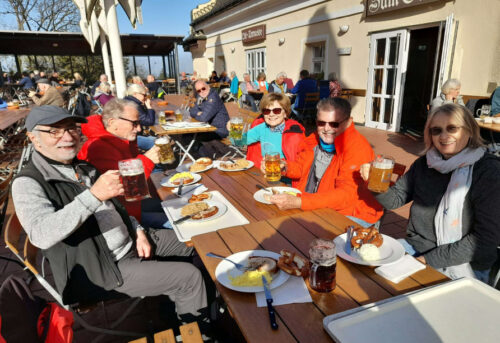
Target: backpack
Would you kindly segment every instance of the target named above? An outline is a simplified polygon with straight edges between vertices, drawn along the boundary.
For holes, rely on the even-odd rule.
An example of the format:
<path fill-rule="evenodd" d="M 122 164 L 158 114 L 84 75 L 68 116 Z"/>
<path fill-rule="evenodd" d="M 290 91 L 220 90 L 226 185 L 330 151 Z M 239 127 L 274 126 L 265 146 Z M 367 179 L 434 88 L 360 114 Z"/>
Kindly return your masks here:
<path fill-rule="evenodd" d="M 26 283 L 22 278 L 13 275 L 9 275 L 0 288 L 0 313 L 2 320 L 1 335 L 8 343 L 24 342 L 49 343 L 70 343 L 73 339 L 73 333 L 72 329 L 73 321 L 73 316 L 71 312 L 66 310 L 55 303 L 47 303 L 44 299 L 33 295 Z"/>
<path fill-rule="evenodd" d="M 86 94 L 80 93 L 79 92 L 75 108 L 74 115 L 82 116 L 86 117 L 89 116 L 91 109 L 91 103 L 88 99 Z"/>

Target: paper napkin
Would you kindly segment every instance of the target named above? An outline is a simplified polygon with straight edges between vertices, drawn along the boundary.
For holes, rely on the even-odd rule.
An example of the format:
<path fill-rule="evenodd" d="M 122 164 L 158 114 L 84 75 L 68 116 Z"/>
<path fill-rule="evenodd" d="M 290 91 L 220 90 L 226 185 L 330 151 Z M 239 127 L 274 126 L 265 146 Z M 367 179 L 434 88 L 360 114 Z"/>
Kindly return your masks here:
<path fill-rule="evenodd" d="M 375 269 L 376 273 L 394 283 L 398 283 L 407 277 L 421 270 L 426 268 L 424 264 L 420 263 L 420 262 L 410 255 L 406 254 L 406 255 L 396 262 L 391 264 L 381 266 Z"/>
<path fill-rule="evenodd" d="M 271 293 L 273 298 L 273 306 L 274 306 L 292 303 L 301 303 L 312 302 L 312 299 L 308 290 L 302 277 L 290 276 L 288 280 L 282 285 L 276 288 L 271 289 Z M 264 292 L 255 292 L 258 307 L 263 307 L 267 306 L 266 300 Z"/>

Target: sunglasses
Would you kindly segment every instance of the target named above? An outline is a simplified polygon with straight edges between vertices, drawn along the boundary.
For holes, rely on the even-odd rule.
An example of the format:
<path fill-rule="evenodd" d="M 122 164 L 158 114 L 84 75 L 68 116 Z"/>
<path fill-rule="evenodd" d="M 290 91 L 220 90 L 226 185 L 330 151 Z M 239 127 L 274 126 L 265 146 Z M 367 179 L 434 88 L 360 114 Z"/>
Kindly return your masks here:
<path fill-rule="evenodd" d="M 275 114 L 279 114 L 284 110 L 281 108 L 266 109 L 268 108 L 264 109 L 262 109 L 262 114 L 265 115 L 269 115 L 272 111 Z"/>
<path fill-rule="evenodd" d="M 430 130 L 429 131 L 432 136 L 436 136 L 440 135 L 443 131 L 444 129 L 440 127 L 432 127 L 428 129 Z M 461 127 L 462 126 L 448 125 L 445 129 L 447 133 L 453 134 L 458 132 L 458 131 Z"/>
<path fill-rule="evenodd" d="M 140 125 L 140 120 L 132 120 L 122 117 L 120 117 L 118 118 L 129 122 L 132 123 L 133 126 L 136 127 Z"/>
<path fill-rule="evenodd" d="M 203 87 L 199 89 L 196 89 L 196 92 L 199 93 L 206 90 L 206 87 Z"/>
<path fill-rule="evenodd" d="M 329 122 L 325 121 L 317 120 L 316 121 L 318 127 L 323 127 L 327 125 L 325 124 L 329 124 L 329 126 L 333 128 L 337 128 L 344 122 L 350 118 L 348 117 L 343 120 L 339 122 Z"/>

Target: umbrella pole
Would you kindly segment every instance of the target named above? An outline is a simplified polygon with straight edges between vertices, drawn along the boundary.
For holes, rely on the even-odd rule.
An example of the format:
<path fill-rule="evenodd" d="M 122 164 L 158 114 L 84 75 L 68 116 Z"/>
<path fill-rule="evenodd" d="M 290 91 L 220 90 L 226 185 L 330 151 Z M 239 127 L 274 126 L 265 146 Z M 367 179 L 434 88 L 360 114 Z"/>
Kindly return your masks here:
<path fill-rule="evenodd" d="M 125 96 L 126 88 L 125 73 L 124 69 L 123 60 L 122 50 L 119 31 L 114 0 L 104 0 L 105 10 L 108 28 L 108 33 L 111 53 L 113 65 L 114 77 L 115 78 L 117 95 L 119 98 L 123 98 Z"/>
<path fill-rule="evenodd" d="M 110 63 L 107 45 L 107 41 L 106 36 L 104 32 L 101 28 L 99 28 L 100 32 L 100 36 L 101 50 L 103 61 L 105 73 L 108 77 L 109 82 L 111 83 L 113 79 L 113 77 L 111 71 Z"/>

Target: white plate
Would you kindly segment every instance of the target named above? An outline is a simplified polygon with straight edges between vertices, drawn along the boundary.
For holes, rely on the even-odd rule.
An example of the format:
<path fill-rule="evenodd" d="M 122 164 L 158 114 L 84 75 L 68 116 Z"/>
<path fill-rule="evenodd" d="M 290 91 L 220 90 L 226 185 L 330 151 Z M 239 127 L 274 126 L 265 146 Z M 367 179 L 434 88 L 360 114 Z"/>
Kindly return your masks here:
<path fill-rule="evenodd" d="M 169 181 L 172 176 L 170 176 L 162 179 L 160 184 L 165 187 L 177 187 L 180 185 L 175 185 Z M 191 183 L 184 184 L 184 186 L 187 185 L 193 184 L 197 182 L 201 179 L 201 175 L 200 175 L 196 173 L 192 173 L 193 177 L 193 181 L 189 182 Z"/>
<path fill-rule="evenodd" d="M 380 252 L 381 259 L 373 261 L 364 261 L 353 248 L 350 256 L 345 250 L 345 245 L 347 233 L 338 236 L 333 240 L 336 245 L 336 249 L 337 255 L 346 260 L 358 264 L 366 265 L 371 266 L 379 266 L 389 264 L 396 262 L 400 259 L 405 255 L 405 250 L 403 246 L 396 240 L 386 235 L 382 234 L 384 240 L 382 246 L 379 248 Z"/>
<path fill-rule="evenodd" d="M 187 167 L 187 171 L 191 172 L 189 173 L 201 173 L 206 171 L 212 168 L 213 167 L 213 163 L 212 163 L 209 165 L 204 169 L 199 171 L 193 172 L 193 171 L 189 171 L 189 170 L 190 168 L 194 163 L 189 163 L 185 166 Z"/>
<path fill-rule="evenodd" d="M 233 286 L 228 276 L 229 272 L 233 278 L 244 273 L 238 270 L 235 265 L 228 261 L 222 260 L 216 268 L 215 273 L 217 279 L 221 284 L 230 289 L 241 292 L 253 293 L 264 291 L 263 286 L 244 287 L 242 286 Z M 262 250 L 248 250 L 250 251 L 245 251 L 234 254 L 228 257 L 232 261 L 246 265 L 248 257 L 253 256 L 257 256 L 270 257 L 279 260 L 280 254 L 274 252 Z M 269 288 L 272 289 L 280 286 L 291 276 L 280 269 L 279 272 L 274 276 Z"/>
<path fill-rule="evenodd" d="M 234 169 L 228 169 L 221 167 L 221 162 L 228 162 L 226 161 L 219 161 L 219 163 L 217 163 L 217 168 L 222 171 L 229 172 L 233 172 L 246 170 L 251 168 L 254 166 L 254 162 L 253 161 L 249 161 L 248 160 L 249 164 L 246 168 Z"/>
<path fill-rule="evenodd" d="M 265 201 L 264 194 L 266 193 L 270 193 L 262 189 L 258 190 L 260 191 L 255 192 L 253 196 L 256 201 L 266 204 L 272 204 L 272 203 L 266 200 Z M 290 187 L 266 187 L 271 189 L 275 189 L 280 192 L 287 191 L 293 192 L 301 194 L 301 191 L 297 189 Z"/>
<path fill-rule="evenodd" d="M 207 218 L 199 219 L 200 220 L 189 219 L 184 222 L 190 222 L 196 223 L 203 222 L 213 220 L 222 216 L 226 213 L 228 209 L 226 205 L 223 203 L 218 201 L 210 200 L 205 200 L 209 207 L 212 206 L 217 206 L 219 210 L 216 214 L 211 217 Z M 171 214 L 174 221 L 182 217 L 181 212 L 182 207 L 177 207 L 179 208 L 171 208 L 169 209 Z"/>
<path fill-rule="evenodd" d="M 167 127 L 184 128 L 198 127 L 205 126 L 208 124 L 204 122 L 188 122 L 184 121 L 182 122 L 167 122 L 167 124 L 165 124 Z"/>

